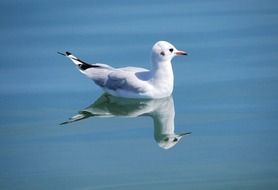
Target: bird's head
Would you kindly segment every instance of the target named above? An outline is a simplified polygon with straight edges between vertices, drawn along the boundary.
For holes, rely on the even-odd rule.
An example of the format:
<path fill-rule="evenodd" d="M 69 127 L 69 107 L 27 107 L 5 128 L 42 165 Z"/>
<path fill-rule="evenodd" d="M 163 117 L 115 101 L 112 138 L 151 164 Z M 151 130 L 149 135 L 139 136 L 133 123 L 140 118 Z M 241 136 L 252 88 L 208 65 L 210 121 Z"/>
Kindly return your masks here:
<path fill-rule="evenodd" d="M 152 61 L 155 62 L 167 62 L 172 60 L 175 56 L 186 55 L 187 55 L 187 52 L 178 50 L 170 43 L 165 41 L 157 41 L 159 42 L 155 43 L 152 49 Z"/>

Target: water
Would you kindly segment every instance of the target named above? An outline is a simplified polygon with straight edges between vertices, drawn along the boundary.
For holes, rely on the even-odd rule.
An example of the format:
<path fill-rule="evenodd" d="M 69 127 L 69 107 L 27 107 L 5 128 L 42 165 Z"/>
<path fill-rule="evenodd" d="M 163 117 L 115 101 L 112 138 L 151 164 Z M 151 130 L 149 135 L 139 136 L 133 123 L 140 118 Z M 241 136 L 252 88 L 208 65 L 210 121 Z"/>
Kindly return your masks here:
<path fill-rule="evenodd" d="M 243 0 L 227 1 L 139 1 L 131 3 L 127 1 L 61 1 L 57 2 L 28 0 L 24 1 L 0 1 L 1 18 L 0 43 L 1 53 L 0 76 L 0 104 L 1 108 L 0 125 L 0 188 L 5 189 L 222 189 L 278 189 L 278 142 L 277 138 L 278 114 L 278 6 L 276 1 Z M 158 103 L 152 102 L 132 102 L 132 106 L 115 100 L 113 105 L 105 103 L 100 111 L 110 109 L 109 114 L 121 116 L 111 117 L 90 117 L 64 125 L 60 124 L 81 111 L 86 117 L 92 114 L 82 111 L 95 102 L 102 94 L 101 90 L 77 71 L 70 62 L 55 52 L 68 50 L 89 62 L 103 62 L 118 67 L 127 65 L 149 67 L 150 48 L 157 40 L 166 40 L 172 42 L 179 49 L 188 51 L 191 55 L 174 59 L 175 87 L 172 99 Z M 163 148 L 163 130 L 170 135 L 168 140 L 174 140 L 173 135 L 192 132 L 176 141 L 169 149 Z M 164 113 L 156 121 L 166 125 L 155 125 L 153 113 L 148 111 L 149 108 L 158 113 Z M 169 107 L 169 112 L 162 110 Z"/>

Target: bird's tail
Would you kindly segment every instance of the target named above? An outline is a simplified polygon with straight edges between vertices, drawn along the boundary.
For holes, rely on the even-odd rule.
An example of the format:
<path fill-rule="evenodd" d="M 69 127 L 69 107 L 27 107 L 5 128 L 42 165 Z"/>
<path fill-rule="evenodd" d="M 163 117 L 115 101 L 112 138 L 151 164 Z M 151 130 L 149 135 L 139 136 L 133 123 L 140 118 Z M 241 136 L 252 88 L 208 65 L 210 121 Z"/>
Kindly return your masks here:
<path fill-rule="evenodd" d="M 96 67 L 100 67 L 96 65 L 89 64 L 81 60 L 69 52 L 68 51 L 64 53 L 58 52 L 57 53 L 64 56 L 68 57 L 80 70 L 80 71 L 84 71 L 89 68 Z"/>

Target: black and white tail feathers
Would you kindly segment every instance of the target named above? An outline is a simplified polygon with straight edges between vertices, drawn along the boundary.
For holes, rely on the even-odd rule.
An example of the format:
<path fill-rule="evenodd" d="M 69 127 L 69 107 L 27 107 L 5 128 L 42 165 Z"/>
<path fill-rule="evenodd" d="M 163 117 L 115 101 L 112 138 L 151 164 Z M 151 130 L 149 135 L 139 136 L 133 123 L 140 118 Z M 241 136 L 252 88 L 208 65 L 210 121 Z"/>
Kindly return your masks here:
<path fill-rule="evenodd" d="M 67 57 L 72 60 L 75 65 L 82 71 L 84 71 L 90 68 L 98 68 L 102 66 L 91 64 L 89 64 L 85 62 L 74 56 L 74 55 L 67 51 L 68 52 L 63 53 L 59 52 L 56 52 L 59 54 Z"/>

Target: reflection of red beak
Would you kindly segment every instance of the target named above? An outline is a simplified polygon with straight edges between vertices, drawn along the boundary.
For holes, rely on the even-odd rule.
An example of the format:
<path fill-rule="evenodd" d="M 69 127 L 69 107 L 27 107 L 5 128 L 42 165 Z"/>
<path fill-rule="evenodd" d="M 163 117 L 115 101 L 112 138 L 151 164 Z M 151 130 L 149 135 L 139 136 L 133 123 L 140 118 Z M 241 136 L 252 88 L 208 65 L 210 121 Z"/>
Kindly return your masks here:
<path fill-rule="evenodd" d="M 188 55 L 188 53 L 184 51 L 176 51 L 175 54 L 179 56 L 182 55 Z"/>

